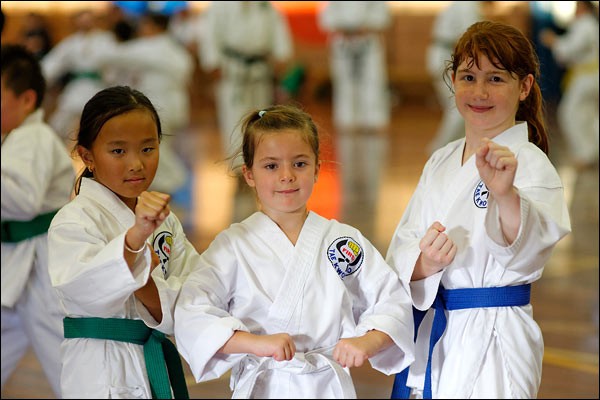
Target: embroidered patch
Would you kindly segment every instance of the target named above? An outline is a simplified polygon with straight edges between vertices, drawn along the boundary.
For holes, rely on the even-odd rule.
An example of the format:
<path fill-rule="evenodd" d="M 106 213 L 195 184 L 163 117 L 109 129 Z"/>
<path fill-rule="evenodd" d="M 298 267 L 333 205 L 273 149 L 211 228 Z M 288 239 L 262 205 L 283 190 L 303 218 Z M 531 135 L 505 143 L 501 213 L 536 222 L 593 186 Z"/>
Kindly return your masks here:
<path fill-rule="evenodd" d="M 333 242 L 329 247 L 327 251 L 327 257 L 338 274 L 342 279 L 356 272 L 360 267 L 364 258 L 364 251 L 356 241 L 349 237 L 340 237 Z"/>
<path fill-rule="evenodd" d="M 168 267 L 169 262 L 171 255 L 171 251 L 173 243 L 173 237 L 171 233 L 167 231 L 163 231 L 156 235 L 153 241 L 152 248 L 159 258 L 162 271 L 165 278 L 167 277 Z"/>
<path fill-rule="evenodd" d="M 474 195 L 473 197 L 475 205 L 479 208 L 487 208 L 488 203 L 489 191 L 484 183 L 480 180 L 478 184 L 476 186 L 474 191 Z"/>

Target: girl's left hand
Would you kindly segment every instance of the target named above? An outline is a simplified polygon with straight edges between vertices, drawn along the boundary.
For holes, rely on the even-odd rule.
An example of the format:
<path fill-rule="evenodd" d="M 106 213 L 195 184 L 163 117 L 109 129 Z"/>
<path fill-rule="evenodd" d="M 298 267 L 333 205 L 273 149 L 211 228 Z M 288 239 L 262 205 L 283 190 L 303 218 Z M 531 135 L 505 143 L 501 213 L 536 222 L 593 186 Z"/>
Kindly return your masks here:
<path fill-rule="evenodd" d="M 496 197 L 502 197 L 512 192 L 518 162 L 514 154 L 509 148 L 493 142 L 487 138 L 483 138 L 480 146 L 476 152 L 476 164 L 481 178 L 490 192 Z"/>

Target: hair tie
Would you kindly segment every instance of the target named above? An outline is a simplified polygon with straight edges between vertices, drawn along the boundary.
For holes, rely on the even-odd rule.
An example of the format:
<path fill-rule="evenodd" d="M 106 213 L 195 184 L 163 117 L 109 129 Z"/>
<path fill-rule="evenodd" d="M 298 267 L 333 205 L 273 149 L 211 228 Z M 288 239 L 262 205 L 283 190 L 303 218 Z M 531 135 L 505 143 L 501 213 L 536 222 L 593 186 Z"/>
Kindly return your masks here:
<path fill-rule="evenodd" d="M 258 112 L 259 117 L 262 118 L 263 116 L 266 112 L 265 110 L 262 110 Z"/>

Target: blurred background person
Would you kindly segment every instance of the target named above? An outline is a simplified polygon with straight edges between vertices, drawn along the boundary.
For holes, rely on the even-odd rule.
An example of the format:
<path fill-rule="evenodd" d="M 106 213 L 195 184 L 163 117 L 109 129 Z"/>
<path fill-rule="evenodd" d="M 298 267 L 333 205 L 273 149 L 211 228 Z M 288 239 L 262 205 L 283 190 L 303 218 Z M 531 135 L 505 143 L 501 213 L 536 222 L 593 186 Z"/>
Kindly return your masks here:
<path fill-rule="evenodd" d="M 453 1 L 438 13 L 433 23 L 431 41 L 426 51 L 426 66 L 431 78 L 438 101 L 442 109 L 442 117 L 433 140 L 428 144 L 427 150 L 429 154 L 448 143 L 464 136 L 464 122 L 456 107 L 450 81 L 444 78 L 444 70 L 451 57 L 452 51 L 458 39 L 470 25 L 477 21 L 489 18 L 494 1 Z"/>
<path fill-rule="evenodd" d="M 70 35 L 61 40 L 41 59 L 42 71 L 49 86 L 64 84 L 56 100 L 56 107 L 49 117 L 49 123 L 63 139 L 69 149 L 74 143 L 75 133 L 84 104 L 96 93 L 106 86 L 98 66 L 96 56 L 110 51 L 114 45 L 115 39 L 111 32 L 100 27 L 95 13 L 87 8 L 75 13 L 73 20 L 75 31 Z"/>
<path fill-rule="evenodd" d="M 45 16 L 36 12 L 28 12 L 24 20 L 24 23 L 21 34 L 21 41 L 26 48 L 40 61 L 50 50 L 53 44 Z"/>
<path fill-rule="evenodd" d="M 58 209 L 69 201 L 75 177 L 70 157 L 60 138 L 44 120 L 43 99 L 46 93 L 45 81 L 37 58 L 20 44 L 3 44 L 1 51 L 1 171 L 1 377 L 2 389 L 28 351 L 33 350 L 56 397 L 60 399 L 61 345 L 63 338 L 63 314 L 56 291 L 52 288 L 48 271 L 48 251 L 47 232 L 51 221 Z"/>
<path fill-rule="evenodd" d="M 569 148 L 573 166 L 578 170 L 589 168 L 597 165 L 599 152 L 599 33 L 598 10 L 597 2 L 587 1 L 576 1 L 575 16 L 566 33 L 558 36 L 553 30 L 543 30 L 540 34 L 540 41 L 550 49 L 558 62 L 566 67 L 567 71 L 562 81 L 563 94 L 558 105 L 557 118 L 559 126 Z"/>
<path fill-rule="evenodd" d="M 281 77 L 293 55 L 293 44 L 287 18 L 268 1 L 229 1 L 227 2 L 212 2 L 204 12 L 204 33 L 198 49 L 198 57 L 202 67 L 216 84 L 215 103 L 223 153 L 226 157 L 231 157 L 232 164 L 241 166 L 241 158 L 232 154 L 241 146 L 241 134 L 238 124 L 245 113 L 253 109 L 267 107 L 275 103 L 275 82 Z M 256 210 L 254 195 L 247 187 L 240 174 L 237 175 L 236 198 L 231 219 L 235 222 L 240 221 Z"/>
<path fill-rule="evenodd" d="M 318 14 L 318 24 L 323 31 L 328 33 L 330 71 L 332 87 L 333 124 L 336 131 L 336 158 L 339 163 L 342 191 L 341 219 L 350 224 L 356 223 L 355 214 L 356 206 L 360 206 L 362 211 L 369 214 L 374 213 L 380 181 L 381 165 L 385 162 L 387 137 L 390 119 L 390 99 L 386 53 L 385 32 L 391 26 L 392 18 L 388 3 L 384 1 L 330 1 L 325 4 Z M 371 237 L 373 225 L 361 228 L 367 237 Z"/>
<path fill-rule="evenodd" d="M 119 76 L 123 74 L 128 78 L 128 82 L 115 82 L 111 84 L 126 84 L 144 93 L 155 105 L 161 119 L 162 128 L 164 133 L 160 145 L 161 154 L 157 173 L 150 189 L 173 195 L 185 185 L 189 177 L 188 167 L 175 147 L 177 137 L 189 128 L 190 120 L 190 100 L 189 91 L 195 64 L 193 58 L 184 46 L 179 43 L 168 31 L 170 16 L 160 10 L 156 11 L 149 8 L 138 18 L 136 36 L 124 42 L 117 43 L 105 53 L 98 57 L 98 62 L 104 70 L 111 71 L 113 76 Z"/>

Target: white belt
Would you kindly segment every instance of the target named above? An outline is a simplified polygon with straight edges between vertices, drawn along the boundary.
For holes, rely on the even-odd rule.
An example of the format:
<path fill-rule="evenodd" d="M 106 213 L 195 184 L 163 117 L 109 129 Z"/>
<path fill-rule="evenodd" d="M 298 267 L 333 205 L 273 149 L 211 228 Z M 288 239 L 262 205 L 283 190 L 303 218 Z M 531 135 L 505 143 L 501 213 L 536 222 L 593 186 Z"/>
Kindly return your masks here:
<path fill-rule="evenodd" d="M 338 388 L 338 392 L 335 398 L 345 398 L 356 399 L 356 394 L 351 376 L 340 364 L 333 360 L 332 355 L 333 347 L 320 349 L 304 353 L 298 351 L 292 360 L 279 362 L 270 357 L 259 357 L 252 355 L 248 355 L 235 365 L 232 371 L 230 383 L 230 387 L 234 392 L 232 398 L 250 398 L 257 379 L 262 372 L 269 370 L 279 370 L 298 375 L 320 372 L 330 369 L 335 373 Z"/>

